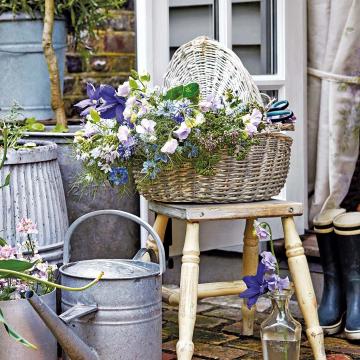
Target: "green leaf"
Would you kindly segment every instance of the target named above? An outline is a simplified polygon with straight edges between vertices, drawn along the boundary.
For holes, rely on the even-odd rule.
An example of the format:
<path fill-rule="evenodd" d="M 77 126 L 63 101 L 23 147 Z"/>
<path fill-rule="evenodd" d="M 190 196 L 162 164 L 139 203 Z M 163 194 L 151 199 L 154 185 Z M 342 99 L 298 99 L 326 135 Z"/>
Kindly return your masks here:
<path fill-rule="evenodd" d="M 25 120 L 25 124 L 27 125 L 30 125 L 35 123 L 37 122 L 35 117 L 30 117 L 32 118 L 28 118 Z"/>
<path fill-rule="evenodd" d="M 130 78 L 129 80 L 129 84 L 131 88 L 131 89 L 135 90 L 138 89 L 138 85 L 136 81 L 136 80 Z"/>
<path fill-rule="evenodd" d="M 138 76 L 137 70 L 136 72 L 133 68 L 130 72 L 132 78 L 135 80 L 139 79 L 139 74 Z"/>
<path fill-rule="evenodd" d="M 57 124 L 51 131 L 51 132 L 60 133 L 66 133 L 70 130 L 65 126 L 60 124 Z"/>
<path fill-rule="evenodd" d="M 0 308 L 0 322 L 4 325 L 5 329 L 10 337 L 12 338 L 16 341 L 29 348 L 36 350 L 38 348 L 20 335 L 13 329 L 10 326 L 6 321 L 4 317 L 3 313 Z"/>
<path fill-rule="evenodd" d="M 184 86 L 183 93 L 183 97 L 190 99 L 193 99 L 199 96 L 199 84 L 195 83 L 191 83 Z"/>
<path fill-rule="evenodd" d="M 35 264 L 28 261 L 13 259 L 9 259 L 7 260 L 0 260 L 0 269 L 9 270 L 15 271 L 22 272 L 26 270 L 31 269 L 34 265 Z"/>
<path fill-rule="evenodd" d="M 27 126 L 26 126 L 28 131 L 41 132 L 45 130 L 45 125 L 39 122 L 33 122 L 35 123 L 27 124 Z"/>
<path fill-rule="evenodd" d="M 184 86 L 182 85 L 175 87 L 168 90 L 165 96 L 165 100 L 176 100 L 182 97 L 183 96 Z"/>
<path fill-rule="evenodd" d="M 0 184 L 0 189 L 10 185 L 10 173 L 8 173 L 3 184 L 1 186 Z"/>
<path fill-rule="evenodd" d="M 99 114 L 96 110 L 92 108 L 91 110 L 90 108 L 90 113 L 91 117 L 95 123 L 98 123 L 100 120 L 101 119 Z"/>
<path fill-rule="evenodd" d="M 140 80 L 143 82 L 147 82 L 150 81 L 150 75 L 149 73 L 145 73 L 147 74 L 142 74 L 144 75 L 140 76 Z"/>
<path fill-rule="evenodd" d="M 4 240 L 1 236 L 0 239 L 0 246 L 2 247 L 7 245 L 7 242 L 5 240 L 5 238 Z"/>

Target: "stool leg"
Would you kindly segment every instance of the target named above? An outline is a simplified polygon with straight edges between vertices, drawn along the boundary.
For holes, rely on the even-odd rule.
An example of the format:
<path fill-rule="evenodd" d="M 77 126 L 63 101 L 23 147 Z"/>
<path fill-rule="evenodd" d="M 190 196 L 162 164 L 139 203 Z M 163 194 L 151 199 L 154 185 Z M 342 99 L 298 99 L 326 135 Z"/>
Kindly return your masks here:
<path fill-rule="evenodd" d="M 317 304 L 307 261 L 302 244 L 296 229 L 294 221 L 292 217 L 283 217 L 282 221 L 284 232 L 286 253 L 288 260 L 289 267 L 293 282 L 295 286 L 295 290 L 298 302 L 306 323 L 306 333 L 314 355 L 314 360 L 326 360 L 323 331 L 319 324 L 317 309 Z"/>
<path fill-rule="evenodd" d="M 244 235 L 243 260 L 243 276 L 250 275 L 256 275 L 258 263 L 258 239 L 254 230 L 254 219 L 246 219 L 246 225 Z M 244 299 L 242 310 L 242 334 L 248 336 L 253 335 L 253 329 L 256 307 L 254 306 L 249 310 L 246 304 L 246 299 Z"/>
<path fill-rule="evenodd" d="M 153 227 L 154 229 L 157 233 L 162 241 L 164 241 L 164 238 L 167 225 L 168 221 L 168 217 L 164 215 L 160 214 L 159 213 L 156 217 Z M 149 235 L 148 240 L 147 238 L 146 248 L 151 249 L 155 251 L 156 255 L 158 255 L 158 251 L 156 243 L 153 238 Z"/>
<path fill-rule="evenodd" d="M 191 360 L 194 350 L 194 345 L 192 339 L 196 320 L 197 294 L 199 271 L 200 254 L 199 243 L 199 223 L 187 223 L 185 242 L 183 250 L 181 273 L 179 311 L 179 341 L 177 342 L 176 349 L 178 360 Z"/>

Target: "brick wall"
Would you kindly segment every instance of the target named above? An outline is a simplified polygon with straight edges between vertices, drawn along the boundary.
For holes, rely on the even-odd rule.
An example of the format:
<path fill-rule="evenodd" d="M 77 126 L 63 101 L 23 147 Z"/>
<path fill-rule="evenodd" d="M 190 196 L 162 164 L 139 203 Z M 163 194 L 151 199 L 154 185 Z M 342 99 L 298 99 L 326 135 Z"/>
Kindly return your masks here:
<path fill-rule="evenodd" d="M 104 83 L 110 84 L 116 87 L 128 77 L 130 70 L 136 67 L 135 46 L 135 18 L 133 5 L 133 1 L 128 1 L 122 10 L 113 11 L 113 17 L 101 26 L 97 32 L 97 38 L 91 43 L 92 51 L 89 52 L 79 49 L 75 52 L 70 50 L 67 54 L 64 87 L 64 98 L 66 113 L 69 118 L 77 118 L 78 114 L 72 105 L 86 96 L 86 83 L 90 82 L 95 84 Z"/>

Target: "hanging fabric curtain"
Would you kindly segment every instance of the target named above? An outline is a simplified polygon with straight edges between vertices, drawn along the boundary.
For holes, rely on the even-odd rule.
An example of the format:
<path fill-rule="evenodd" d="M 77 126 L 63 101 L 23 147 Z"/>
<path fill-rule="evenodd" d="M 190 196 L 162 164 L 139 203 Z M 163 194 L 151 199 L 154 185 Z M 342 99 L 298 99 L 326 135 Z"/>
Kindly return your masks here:
<path fill-rule="evenodd" d="M 360 0 L 308 0 L 308 148 L 310 205 L 309 218 L 311 223 L 314 216 L 322 210 L 339 207 L 342 201 L 347 194 L 354 171 L 359 152 L 360 110 Z"/>

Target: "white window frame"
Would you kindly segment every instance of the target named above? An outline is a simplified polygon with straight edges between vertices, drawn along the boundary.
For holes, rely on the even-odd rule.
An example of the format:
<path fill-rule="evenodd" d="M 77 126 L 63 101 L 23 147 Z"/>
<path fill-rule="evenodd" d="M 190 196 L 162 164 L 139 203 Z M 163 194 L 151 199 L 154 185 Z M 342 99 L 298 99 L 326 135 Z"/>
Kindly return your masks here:
<path fill-rule="evenodd" d="M 307 227 L 307 184 L 306 97 L 306 4 L 303 0 L 277 0 L 277 47 L 276 51 L 277 57 L 277 74 L 255 75 L 253 77 L 260 90 L 278 90 L 280 99 L 288 99 L 298 119 L 295 132 L 288 133 L 293 139 L 291 165 L 286 185 L 280 196 L 281 198 L 304 203 L 304 216 L 296 218 L 298 230 L 302 234 Z M 137 34 L 137 61 L 139 71 L 147 69 L 152 75 L 154 84 L 161 84 L 169 59 L 169 0 L 136 0 Z M 242 1 L 219 0 L 219 41 L 228 47 L 232 48 L 232 3 Z M 147 220 L 147 205 L 143 198 L 141 204 L 141 216 Z M 192 0 L 182 0 L 178 3 L 184 6 L 192 4 Z M 280 224 L 275 225 L 275 233 L 280 232 Z M 201 1 L 208 5 L 209 0 L 196 0 L 197 3 Z M 142 242 L 144 243 L 146 235 L 145 231 L 142 235 Z"/>

